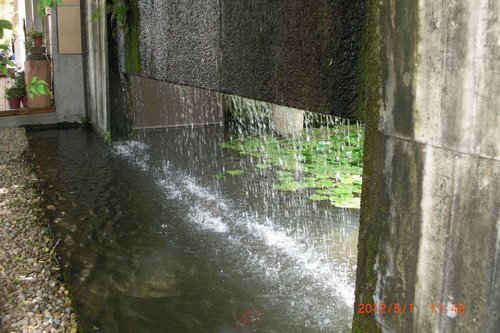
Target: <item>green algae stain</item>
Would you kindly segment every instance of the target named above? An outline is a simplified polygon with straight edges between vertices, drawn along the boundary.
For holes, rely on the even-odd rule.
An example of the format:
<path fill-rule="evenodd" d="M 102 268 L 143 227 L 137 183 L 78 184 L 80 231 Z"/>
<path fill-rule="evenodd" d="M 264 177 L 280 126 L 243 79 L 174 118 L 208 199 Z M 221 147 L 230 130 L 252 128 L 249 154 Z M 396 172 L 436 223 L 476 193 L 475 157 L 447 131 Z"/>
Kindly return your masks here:
<path fill-rule="evenodd" d="M 141 70 L 140 57 L 139 27 L 139 15 L 138 0 L 129 0 L 129 7 L 127 13 L 128 28 L 126 36 L 125 45 L 125 55 L 127 72 L 130 74 L 140 74 Z"/>
<path fill-rule="evenodd" d="M 308 199 L 315 201 L 328 201 L 336 207 L 351 208 L 359 208 L 362 179 L 362 168 L 364 133 L 363 125 L 338 125 L 333 127 L 324 127 L 316 129 L 308 129 L 299 137 L 279 139 L 269 135 L 251 136 L 243 138 L 233 139 L 220 145 L 223 148 L 232 150 L 246 156 L 256 157 L 255 168 L 275 171 L 276 182 L 272 188 L 281 191 L 297 191 L 309 189 L 316 190 Z"/>

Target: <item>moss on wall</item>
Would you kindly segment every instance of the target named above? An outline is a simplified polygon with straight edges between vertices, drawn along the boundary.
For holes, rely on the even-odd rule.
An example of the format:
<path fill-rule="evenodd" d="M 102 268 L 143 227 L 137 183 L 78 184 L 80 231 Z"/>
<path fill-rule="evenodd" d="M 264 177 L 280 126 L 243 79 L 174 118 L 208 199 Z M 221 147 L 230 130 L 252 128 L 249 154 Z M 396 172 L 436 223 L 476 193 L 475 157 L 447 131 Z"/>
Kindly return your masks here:
<path fill-rule="evenodd" d="M 368 7 L 364 30 L 361 42 L 361 50 L 358 73 L 359 79 L 359 86 L 357 106 L 355 112 L 358 119 L 366 122 L 371 121 L 375 128 L 378 122 L 380 102 L 380 90 L 381 86 L 380 71 L 380 32 L 378 28 L 379 24 L 380 9 L 377 1 L 369 0 L 367 2 Z"/>
<path fill-rule="evenodd" d="M 387 209 L 382 206 L 378 206 L 379 202 L 378 198 L 383 197 L 383 193 L 377 193 L 381 187 L 377 184 L 382 180 L 374 172 L 378 163 L 383 163 L 381 157 L 385 155 L 379 151 L 383 149 L 383 142 L 378 131 L 378 126 L 380 115 L 381 68 L 380 61 L 380 45 L 381 41 L 379 28 L 380 6 L 378 0 L 367 0 L 367 14 L 363 31 L 359 68 L 359 91 L 356 116 L 366 122 L 364 167 L 359 239 L 358 246 L 358 265 L 356 277 L 355 306 L 352 331 L 358 333 L 371 332 L 375 333 L 381 331 L 377 325 L 373 314 L 361 314 L 357 312 L 359 303 L 372 303 L 377 280 L 377 273 L 374 268 L 377 261 L 385 261 L 384 258 L 376 257 L 379 252 L 381 230 L 373 230 L 375 222 L 369 220 L 374 216 L 384 216 L 386 211 L 374 215 L 372 211 L 376 209 Z"/>
<path fill-rule="evenodd" d="M 128 30 L 126 35 L 125 46 L 125 53 L 126 67 L 127 73 L 132 74 L 140 74 L 141 70 L 140 52 L 139 37 L 139 23 L 140 15 L 138 5 L 138 0 L 128 0 L 128 10 L 127 14 Z"/>

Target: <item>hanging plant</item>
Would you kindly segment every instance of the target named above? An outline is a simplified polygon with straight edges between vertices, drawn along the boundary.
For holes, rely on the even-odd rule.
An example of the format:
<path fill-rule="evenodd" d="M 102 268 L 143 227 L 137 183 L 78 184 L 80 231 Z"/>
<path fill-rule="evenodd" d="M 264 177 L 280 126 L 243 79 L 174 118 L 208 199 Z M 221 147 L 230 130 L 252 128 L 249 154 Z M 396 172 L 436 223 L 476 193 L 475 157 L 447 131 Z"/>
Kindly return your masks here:
<path fill-rule="evenodd" d="M 102 15 L 109 14 L 111 15 L 111 20 L 114 27 L 114 33 L 115 29 L 119 29 L 124 33 L 128 33 L 127 15 L 129 8 L 126 4 L 124 0 L 113 0 L 107 4 L 98 6 L 93 12 L 91 16 L 91 21 L 96 22 Z"/>

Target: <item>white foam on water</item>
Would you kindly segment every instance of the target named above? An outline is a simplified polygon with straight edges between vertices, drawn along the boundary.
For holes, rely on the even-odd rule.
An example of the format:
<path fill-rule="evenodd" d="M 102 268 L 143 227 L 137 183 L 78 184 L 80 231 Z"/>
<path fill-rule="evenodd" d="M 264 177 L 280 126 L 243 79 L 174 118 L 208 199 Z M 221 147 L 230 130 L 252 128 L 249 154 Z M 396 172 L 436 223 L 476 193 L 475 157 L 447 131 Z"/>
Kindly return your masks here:
<path fill-rule="evenodd" d="M 284 296 L 289 304 L 291 314 L 299 321 L 305 323 L 309 327 L 315 327 L 322 330 L 335 328 L 336 302 L 340 301 L 345 309 L 352 309 L 354 302 L 354 284 L 350 277 L 353 273 L 351 268 L 343 262 L 329 258 L 324 253 L 307 242 L 307 235 L 294 230 L 285 230 L 270 218 L 256 216 L 232 208 L 235 203 L 225 198 L 215 191 L 201 185 L 192 177 L 174 170 L 168 162 L 163 165 L 161 170 L 149 170 L 144 168 L 150 159 L 146 151 L 148 146 L 132 142 L 130 147 L 119 146 L 113 150 L 145 171 L 152 171 L 157 183 L 164 191 L 167 198 L 188 203 L 186 219 L 199 230 L 224 236 L 224 250 L 236 252 L 241 257 L 242 269 L 249 269 L 280 289 L 269 295 L 270 302 L 274 303 Z M 322 297 L 324 301 L 319 301 L 318 297 Z"/>
<path fill-rule="evenodd" d="M 205 230 L 210 230 L 219 233 L 227 233 L 229 229 L 227 225 L 222 220 L 221 216 L 214 216 L 208 211 L 200 207 L 194 207 L 189 210 L 188 218 L 193 222 L 198 225 Z"/>
<path fill-rule="evenodd" d="M 268 218 L 265 223 L 249 218 L 246 221 L 246 225 L 250 233 L 259 238 L 264 240 L 268 246 L 280 250 L 289 257 L 294 259 L 302 268 L 302 272 L 307 274 L 326 284 L 332 290 L 349 306 L 352 307 L 354 303 L 354 285 L 349 281 L 347 268 L 345 264 L 339 262 L 335 263 L 336 269 L 333 267 L 332 263 L 328 262 L 323 254 L 319 253 L 316 249 L 306 247 L 303 243 L 298 242 L 295 238 L 291 236 L 284 230 L 278 230 Z M 343 271 L 338 272 L 342 267 Z"/>
<path fill-rule="evenodd" d="M 184 193 L 184 198 L 195 204 L 196 208 L 191 208 L 188 218 L 194 224 L 199 226 L 203 229 L 232 235 L 228 240 L 241 251 L 246 251 L 247 257 L 247 263 L 260 268 L 266 277 L 272 280 L 280 280 L 280 275 L 278 258 L 273 256 L 271 252 L 286 256 L 288 260 L 294 263 L 295 271 L 286 273 L 293 279 L 299 279 L 305 275 L 314 281 L 314 287 L 320 290 L 325 294 L 337 299 L 341 299 L 350 309 L 354 305 L 354 286 L 351 280 L 349 267 L 343 262 L 334 262 L 316 249 L 306 246 L 304 236 L 279 228 L 271 218 L 260 218 L 229 208 L 232 204 L 213 191 L 198 184 L 193 178 L 176 172 L 174 178 L 178 180 L 178 185 L 174 186 L 170 181 L 168 187 L 164 187 L 167 192 Z M 267 251 L 263 254 L 251 248 L 251 243 L 248 238 L 261 241 L 272 251 Z M 299 298 L 311 298 L 310 294 L 297 295 Z M 312 304 L 307 304 L 306 308 L 310 308 Z M 325 323 L 330 319 L 325 318 Z"/>
<path fill-rule="evenodd" d="M 144 142 L 134 141 L 121 142 L 113 144 L 112 151 L 117 155 L 131 162 L 139 167 L 143 171 L 148 171 L 149 167 L 148 163 L 150 159 L 147 149 L 149 148 Z"/>

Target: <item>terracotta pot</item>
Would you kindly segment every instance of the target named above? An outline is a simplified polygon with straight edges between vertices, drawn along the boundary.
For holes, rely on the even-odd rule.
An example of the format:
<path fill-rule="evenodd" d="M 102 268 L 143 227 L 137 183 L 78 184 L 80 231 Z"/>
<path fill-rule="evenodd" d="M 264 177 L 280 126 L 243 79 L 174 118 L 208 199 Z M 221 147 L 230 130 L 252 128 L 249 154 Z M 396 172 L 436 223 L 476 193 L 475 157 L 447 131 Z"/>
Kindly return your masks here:
<path fill-rule="evenodd" d="M 7 99 L 9 104 L 9 109 L 19 109 L 21 104 L 21 99 L 17 98 L 18 99 Z"/>
<path fill-rule="evenodd" d="M 36 47 L 41 47 L 43 44 L 43 37 L 35 37 L 33 40 L 33 46 Z"/>
<path fill-rule="evenodd" d="M 22 104 L 24 108 L 28 108 L 28 98 L 29 97 L 25 96 L 21 99 L 22 103 Z"/>

